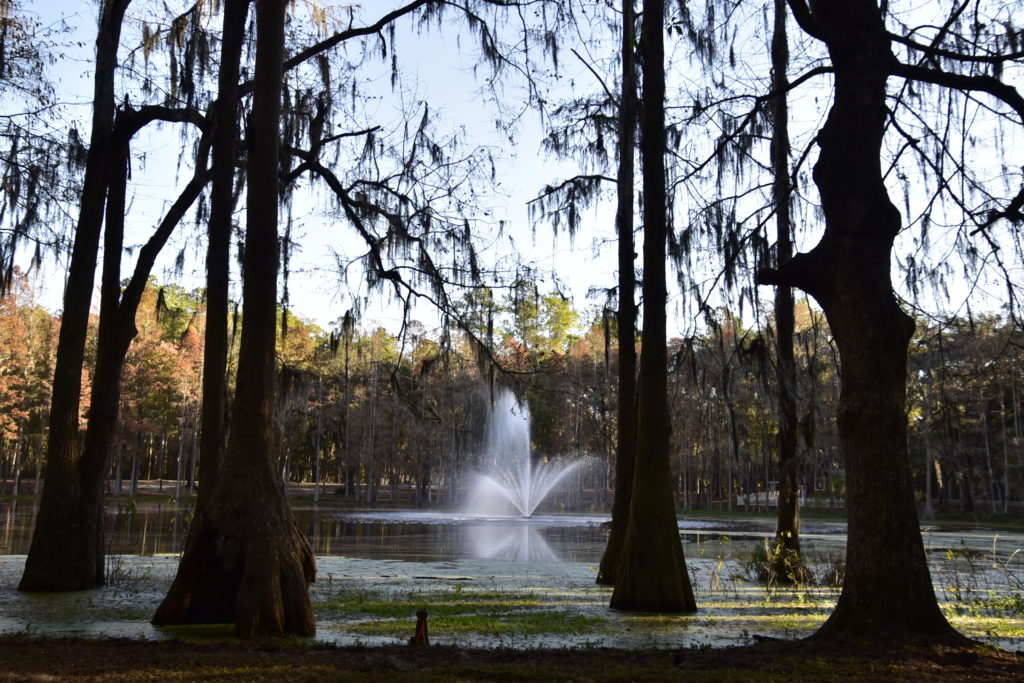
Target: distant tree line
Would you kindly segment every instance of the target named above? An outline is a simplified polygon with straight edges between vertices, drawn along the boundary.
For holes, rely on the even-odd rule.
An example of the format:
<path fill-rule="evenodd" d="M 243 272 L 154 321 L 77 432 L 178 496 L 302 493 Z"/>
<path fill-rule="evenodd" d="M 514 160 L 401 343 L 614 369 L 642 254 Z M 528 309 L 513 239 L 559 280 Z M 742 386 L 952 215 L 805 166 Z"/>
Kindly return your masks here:
<path fill-rule="evenodd" d="M 277 352 L 279 437 L 278 456 L 282 482 L 319 483 L 322 492 L 369 504 L 398 499 L 420 505 L 454 505 L 463 500 L 466 478 L 478 463 L 487 419 L 491 378 L 456 330 L 431 331 L 416 323 L 405 340 L 392 331 L 341 321 L 335 330 L 324 330 L 290 312 Z M 937 321 L 919 320 L 912 344 L 907 417 L 915 487 L 924 512 L 1019 513 L 1024 496 L 1024 454 L 1021 437 L 1024 398 L 1024 333 L 997 313 Z M 673 427 L 671 467 L 678 508 L 692 510 L 765 509 L 774 505 L 778 478 L 773 326 L 750 325 L 726 309 L 708 312 L 702 334 L 669 340 L 669 396 Z M 607 509 L 614 484 L 616 373 L 619 358 L 613 316 L 596 309 L 580 312 L 559 296 L 523 286 L 494 302 L 493 354 L 504 372 L 493 380 L 510 385 L 526 400 L 532 413 L 534 458 L 589 457 L 594 465 L 573 485 L 587 490 L 568 496 L 570 504 Z M 118 430 L 111 459 L 108 488 L 115 495 L 130 495 L 139 480 L 165 480 L 167 492 L 189 492 L 202 478 L 197 456 L 205 308 L 203 293 L 150 280 L 137 319 L 138 335 L 126 359 Z M 38 482 L 59 318 L 40 306 L 32 279 L 17 272 L 10 292 L 0 302 L 0 472 L 4 493 L 26 492 L 25 481 Z M 842 507 L 846 490 L 834 419 L 839 387 L 837 356 L 823 314 L 805 300 L 797 304 L 795 357 L 798 370 L 799 476 L 805 507 Z M 95 320 L 88 347 L 95 346 Z M 236 316 L 232 339 L 243 321 Z"/>

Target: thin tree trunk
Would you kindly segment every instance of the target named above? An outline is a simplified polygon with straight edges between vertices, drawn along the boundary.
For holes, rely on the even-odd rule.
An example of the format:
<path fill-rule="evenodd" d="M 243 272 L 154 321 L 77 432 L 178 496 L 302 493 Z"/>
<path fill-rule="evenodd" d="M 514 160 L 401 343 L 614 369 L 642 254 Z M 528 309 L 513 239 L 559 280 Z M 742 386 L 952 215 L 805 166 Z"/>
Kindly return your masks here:
<path fill-rule="evenodd" d="M 619 156 L 617 178 L 618 288 L 617 334 L 618 356 L 618 394 L 617 409 L 618 439 L 616 443 L 615 480 L 611 527 L 607 544 L 597 575 L 597 584 L 615 586 L 621 559 L 630 504 L 636 443 L 636 358 L 635 341 L 636 321 L 633 222 L 634 200 L 634 156 L 636 125 L 636 90 L 634 58 L 635 20 L 632 0 L 623 0 L 622 7 L 621 77 L 622 81 L 619 112 Z"/>
<path fill-rule="evenodd" d="M 134 498 L 138 492 L 138 480 L 139 476 L 138 471 L 138 451 L 132 453 L 132 457 L 131 470 L 129 484 L 129 497 Z"/>
<path fill-rule="evenodd" d="M 668 612 L 693 612 L 696 606 L 679 535 L 669 465 L 670 427 L 667 390 L 666 306 L 667 302 L 666 267 L 667 217 L 664 111 L 664 0 L 645 0 L 640 47 L 643 57 L 642 157 L 644 200 L 643 352 L 641 357 L 638 399 L 637 440 L 629 515 L 620 566 L 610 603 L 612 608 Z"/>
<path fill-rule="evenodd" d="M 1004 515 L 1009 513 L 1010 491 L 1010 474 L 1007 425 L 1005 394 L 1001 387 L 1000 402 L 1000 407 L 1002 430 L 1003 462 L 1003 502 L 1002 511 Z"/>
<path fill-rule="evenodd" d="M 343 456 L 345 464 L 345 497 L 351 499 L 354 495 L 354 484 L 351 467 L 350 434 L 350 402 L 351 398 L 350 387 L 350 346 L 354 325 L 354 320 L 350 311 L 346 311 L 342 324 L 342 333 L 344 337 L 344 397 L 342 409 L 342 440 Z"/>
<path fill-rule="evenodd" d="M 176 465 L 175 502 L 175 507 L 180 507 L 182 486 L 184 477 L 185 433 L 184 424 L 184 413 L 180 419 L 177 460 Z"/>
<path fill-rule="evenodd" d="M 388 459 L 389 463 L 388 470 L 389 483 L 392 503 L 396 499 L 397 495 L 398 474 L 397 457 L 397 399 L 392 394 L 391 405 L 391 429 Z"/>
<path fill-rule="evenodd" d="M 376 504 L 376 442 L 379 395 L 377 388 L 377 366 L 371 355 L 371 366 L 370 403 L 371 412 L 368 431 L 367 461 L 365 475 L 364 503 L 371 506 Z"/>
<path fill-rule="evenodd" d="M 723 337 L 720 333 L 719 340 L 723 366 L 722 373 L 722 382 L 723 396 L 726 406 L 726 413 L 728 420 L 728 461 L 727 478 L 725 494 L 727 501 L 727 510 L 731 512 L 733 508 L 733 500 L 734 484 L 736 477 L 734 470 L 739 464 L 738 428 L 735 407 L 732 399 L 731 384 L 731 359 L 726 357 Z"/>
<path fill-rule="evenodd" d="M 990 434 L 990 427 L 988 417 L 988 403 L 983 394 L 979 398 L 982 415 L 981 424 L 983 432 L 983 438 L 986 460 L 987 486 L 987 496 L 989 499 L 991 511 L 994 515 L 997 511 L 997 487 L 993 469 L 992 454 Z"/>
<path fill-rule="evenodd" d="M 318 376 L 317 415 L 317 424 L 314 442 L 313 468 L 314 488 L 314 494 L 313 498 L 314 502 L 318 502 L 320 498 L 321 479 L 320 462 L 321 461 L 320 454 L 321 447 L 323 390 L 323 380 L 322 376 Z"/>
<path fill-rule="evenodd" d="M 161 436 L 160 448 L 158 464 L 158 491 L 162 492 L 163 488 L 165 469 L 167 436 L 166 431 L 162 431 Z"/>
<path fill-rule="evenodd" d="M 794 352 L 794 299 L 791 287 L 781 286 L 776 288 L 774 305 L 777 345 L 777 375 L 779 411 L 777 440 L 779 469 L 779 482 L 775 541 L 785 552 L 776 554 L 781 562 L 774 573 L 782 579 L 805 580 L 810 579 L 800 557 L 800 525 L 797 393 L 797 377 Z M 772 143 L 773 191 L 776 214 L 777 246 L 776 261 L 781 266 L 793 257 L 789 168 L 790 143 L 788 131 L 787 72 L 789 60 L 785 0 L 774 0 L 774 25 L 771 49 L 773 90 L 777 93 L 771 104 L 773 125 Z"/>
<path fill-rule="evenodd" d="M 28 454 L 28 439 L 24 436 L 25 426 L 25 421 L 21 419 L 19 431 L 19 440 L 15 451 L 12 476 L 12 483 L 11 496 L 18 496 L 23 465 Z"/>
<path fill-rule="evenodd" d="M 932 482 L 934 463 L 931 434 L 931 410 L 930 387 L 926 385 L 924 392 L 924 419 L 922 425 L 925 450 L 925 503 L 923 515 L 926 519 L 933 519 L 935 515 L 932 499 Z M 925 380 L 930 382 L 930 368 Z"/>
<path fill-rule="evenodd" d="M 234 186 L 237 145 L 237 114 L 239 103 L 240 58 L 245 37 L 245 26 L 250 0 L 225 0 L 220 66 L 218 76 L 218 97 L 213 107 L 210 214 L 207 226 L 208 238 L 206 261 L 206 326 L 204 335 L 200 445 L 200 471 L 203 482 L 197 502 L 197 509 L 204 506 L 215 488 L 226 444 L 230 255 L 233 213 L 235 206 Z"/>

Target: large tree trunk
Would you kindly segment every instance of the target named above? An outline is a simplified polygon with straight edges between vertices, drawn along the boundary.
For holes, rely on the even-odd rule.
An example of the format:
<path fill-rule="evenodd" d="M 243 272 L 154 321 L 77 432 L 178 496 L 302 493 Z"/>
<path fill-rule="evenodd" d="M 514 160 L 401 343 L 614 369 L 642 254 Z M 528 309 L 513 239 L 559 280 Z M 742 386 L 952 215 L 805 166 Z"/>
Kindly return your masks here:
<path fill-rule="evenodd" d="M 610 604 L 612 608 L 669 612 L 693 612 L 696 606 L 684 558 L 676 516 L 669 464 L 670 429 L 667 390 L 666 306 L 667 300 L 666 269 L 667 213 L 665 166 L 664 95 L 664 0 L 645 0 L 640 47 L 643 60 L 642 156 L 644 207 L 643 347 L 640 364 L 636 452 L 629 514 L 621 561 Z"/>
<path fill-rule="evenodd" d="M 619 156 L 617 176 L 617 203 L 616 225 L 618 236 L 618 308 L 617 315 L 618 377 L 617 409 L 618 439 L 616 445 L 615 481 L 611 528 L 606 548 L 599 567 L 597 584 L 615 586 L 626 531 L 633 477 L 633 466 L 636 443 L 636 362 L 635 339 L 636 320 L 633 222 L 634 200 L 634 156 L 636 121 L 636 91 L 634 57 L 635 18 L 632 0 L 622 0 L 623 28 L 621 51 L 622 81 L 619 112 Z"/>
<path fill-rule="evenodd" d="M 262 0 L 257 7 L 257 50 L 253 107 L 248 132 L 248 178 L 246 250 L 243 275 L 244 321 L 240 346 L 238 375 L 227 450 L 213 493 L 195 530 L 196 538 L 183 555 L 174 584 L 154 617 L 155 624 L 234 622 L 236 633 L 243 636 L 292 634 L 309 635 L 316 631 L 307 586 L 316 578 L 313 554 L 290 509 L 275 468 L 274 390 L 275 372 L 279 124 L 284 40 L 285 0 Z"/>
<path fill-rule="evenodd" d="M 122 20 L 130 0 L 111 0 L 102 6 L 97 37 L 92 127 L 79 215 L 65 292 L 52 391 L 44 488 L 32 541 L 19 587 L 22 591 L 51 591 L 80 590 L 102 585 L 104 577 L 101 482 L 95 478 L 103 474 L 82 460 L 79 427 L 81 376 L 102 221 L 110 169 L 110 141 L 114 120 L 114 78 Z"/>
<path fill-rule="evenodd" d="M 158 625 L 187 622 L 234 621 L 233 595 L 238 579 L 235 572 L 218 572 L 208 556 L 210 544 L 216 543 L 217 535 L 207 517 L 225 450 L 227 378 L 229 255 L 232 213 L 234 206 L 233 182 L 238 133 L 236 122 L 241 52 L 250 0 L 225 0 L 221 60 L 218 78 L 218 99 L 213 106 L 211 212 L 208 224 L 207 281 L 207 313 L 204 348 L 200 444 L 200 472 L 203 479 L 176 579 L 152 620 Z M 179 487 L 182 471 L 182 452 L 179 446 Z"/>
<path fill-rule="evenodd" d="M 872 0 L 844 0 L 813 4 L 817 35 L 827 43 L 834 67 L 835 101 L 818 138 L 820 153 L 814 172 L 825 218 L 825 235 L 811 252 L 797 256 L 775 273 L 763 273 L 762 282 L 798 286 L 814 296 L 825 312 L 841 356 L 841 394 L 837 419 L 847 485 L 848 535 L 845 582 L 835 610 L 815 636 L 821 640 L 854 637 L 881 638 L 910 633 L 955 637 L 938 606 L 930 579 L 915 506 L 908 453 L 905 402 L 908 345 L 914 328 L 911 318 L 902 311 L 891 289 L 890 253 L 902 219 L 889 199 L 881 174 L 880 155 L 886 115 L 885 86 L 893 56 L 877 3 Z M 796 0 L 793 9 L 806 11 L 806 5 Z"/>

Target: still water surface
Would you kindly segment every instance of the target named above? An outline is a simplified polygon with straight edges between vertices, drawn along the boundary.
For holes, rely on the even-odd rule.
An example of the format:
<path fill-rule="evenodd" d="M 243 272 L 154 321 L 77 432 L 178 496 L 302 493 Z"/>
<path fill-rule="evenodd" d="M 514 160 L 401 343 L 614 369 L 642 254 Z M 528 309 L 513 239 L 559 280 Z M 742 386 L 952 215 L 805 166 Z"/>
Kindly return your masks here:
<path fill-rule="evenodd" d="M 749 643 L 752 632 L 791 638 L 809 634 L 830 612 L 836 592 L 824 586 L 790 592 L 769 592 L 745 575 L 742 563 L 756 543 L 773 536 L 773 518 L 686 518 L 679 523 L 688 565 L 700 609 L 696 616 L 645 619 L 608 609 L 609 589 L 595 585 L 595 572 L 607 541 L 606 515 L 541 515 L 528 519 L 467 517 L 454 512 L 354 510 L 329 504 L 297 506 L 295 510 L 317 556 L 317 581 L 310 587 L 318 624 L 317 639 L 344 644 L 395 643 L 395 636 L 379 636 L 358 623 L 366 619 L 329 607 L 347 592 L 389 597 L 410 605 L 408 620 L 411 626 L 417 600 L 459 599 L 471 594 L 531 593 L 546 608 L 602 620 L 598 631 L 551 635 L 504 632 L 449 635 L 432 633 L 432 640 L 470 646 L 537 647 L 619 646 L 636 648 Z M 110 586 L 72 594 L 23 594 L 16 590 L 29 544 L 38 502 L 24 499 L 0 501 L 0 632 L 25 631 L 39 634 L 163 638 L 169 634 L 147 623 L 171 582 L 187 529 L 189 512 L 164 501 L 111 502 L 106 515 Z M 974 597 L 988 598 L 1024 592 L 1024 534 L 990 530 L 925 527 L 923 533 L 937 594 L 945 604 L 968 605 Z M 844 554 L 845 523 L 811 521 L 803 524 L 802 545 L 818 576 Z M 972 635 L 1009 649 L 1024 649 L 1024 617 L 982 617 L 988 621 L 956 622 Z"/>
<path fill-rule="evenodd" d="M 537 515 L 531 518 L 475 518 L 456 513 L 410 510 L 403 511 L 355 510 L 326 503 L 298 505 L 293 508 L 312 545 L 315 555 L 418 561 L 448 561 L 467 558 L 506 558 L 599 563 L 607 538 L 608 516 L 576 514 Z M 109 501 L 106 518 L 108 553 L 128 555 L 164 555 L 181 553 L 192 511 L 164 501 Z M 763 517 L 740 518 L 686 517 L 680 520 L 680 531 L 689 556 L 714 548 L 716 553 L 749 551 L 752 543 L 773 536 L 774 519 Z M 951 549 L 993 554 L 1005 559 L 1024 546 L 1024 533 L 927 525 L 922 527 L 926 548 L 933 553 Z M 0 500 L 0 555 L 22 555 L 28 553 L 38 500 Z M 845 523 L 804 521 L 801 536 L 804 552 L 813 555 L 842 554 L 845 550 Z"/>
<path fill-rule="evenodd" d="M 330 504 L 300 505 L 293 508 L 317 555 L 417 561 L 435 561 L 499 557 L 574 562 L 599 562 L 607 539 L 608 516 L 572 514 L 536 515 L 530 518 L 478 518 L 456 513 L 425 511 L 383 511 L 342 508 Z M 110 554 L 139 555 L 164 555 L 181 553 L 191 512 L 168 502 L 145 501 L 110 501 L 106 513 L 106 536 Z M 681 520 L 680 527 L 684 544 L 697 546 L 741 544 L 748 547 L 751 541 L 771 536 L 774 522 L 768 519 L 726 519 L 698 518 Z M 28 552 L 38 501 L 34 500 L 0 500 L 0 555 L 21 555 Z M 845 526 L 837 523 L 813 523 L 804 525 L 803 539 L 807 551 L 840 552 L 845 541 Z"/>

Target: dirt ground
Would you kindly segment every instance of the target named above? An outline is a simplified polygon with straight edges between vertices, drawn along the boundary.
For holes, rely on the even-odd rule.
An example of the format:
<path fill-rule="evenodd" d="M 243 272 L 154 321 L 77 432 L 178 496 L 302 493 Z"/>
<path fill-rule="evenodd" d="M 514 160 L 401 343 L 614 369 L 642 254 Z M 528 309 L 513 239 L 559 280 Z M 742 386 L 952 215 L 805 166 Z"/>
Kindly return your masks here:
<path fill-rule="evenodd" d="M 245 680 L 262 681 L 475 681 L 479 680 L 562 681 L 635 681 L 654 680 L 737 681 L 1024 681 L 1024 657 L 985 647 L 966 648 L 932 645 L 852 645 L 840 647 L 797 641 L 770 641 L 742 647 L 636 651 L 600 648 L 568 650 L 479 650 L 432 646 L 421 647 L 341 648 L 238 641 L 199 642 L 176 640 L 158 642 L 123 639 L 94 640 L 32 638 L 14 635 L 0 638 L 0 681 L 175 681 Z"/>

